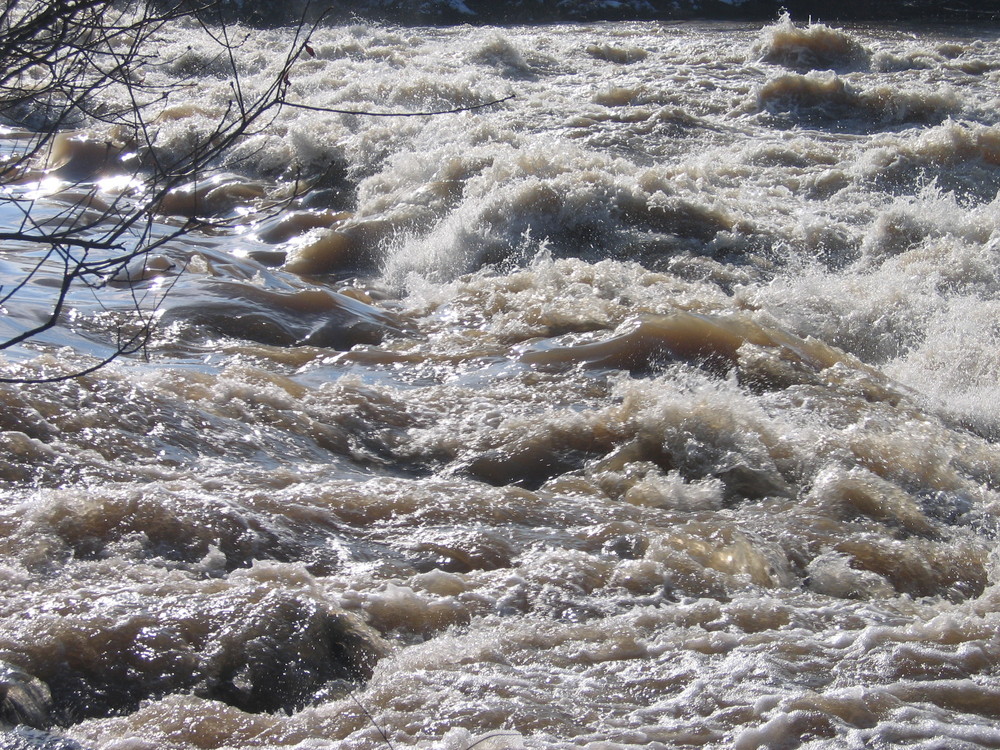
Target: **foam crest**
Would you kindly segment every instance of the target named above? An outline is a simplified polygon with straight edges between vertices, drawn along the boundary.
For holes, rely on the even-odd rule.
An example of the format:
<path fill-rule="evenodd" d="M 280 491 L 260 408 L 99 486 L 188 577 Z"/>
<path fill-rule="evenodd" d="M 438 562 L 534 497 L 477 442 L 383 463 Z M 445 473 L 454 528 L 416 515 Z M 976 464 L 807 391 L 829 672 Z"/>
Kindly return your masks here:
<path fill-rule="evenodd" d="M 764 28 L 759 39 L 753 45 L 751 53 L 763 61 L 778 64 L 798 70 L 819 69 L 849 69 L 867 66 L 870 52 L 856 39 L 847 32 L 819 23 L 801 27 L 794 24 L 786 12 L 775 24 Z"/>
<path fill-rule="evenodd" d="M 850 120 L 868 127 L 877 128 L 906 123 L 936 123 L 957 112 L 961 100 L 948 89 L 930 93 L 922 90 L 901 90 L 888 84 L 860 91 L 838 75 L 810 73 L 806 75 L 788 74 L 770 80 L 757 92 L 757 108 L 776 115 L 787 115 L 808 122 Z"/>
<path fill-rule="evenodd" d="M 893 191 L 912 191 L 923 184 L 932 183 L 943 191 L 952 191 L 964 200 L 978 202 L 991 202 L 998 196 L 995 186 L 997 172 L 1000 167 L 1000 131 L 995 127 L 950 120 L 937 126 L 929 128 L 912 138 L 887 137 L 874 142 L 859 161 L 857 169 L 864 178 Z"/>

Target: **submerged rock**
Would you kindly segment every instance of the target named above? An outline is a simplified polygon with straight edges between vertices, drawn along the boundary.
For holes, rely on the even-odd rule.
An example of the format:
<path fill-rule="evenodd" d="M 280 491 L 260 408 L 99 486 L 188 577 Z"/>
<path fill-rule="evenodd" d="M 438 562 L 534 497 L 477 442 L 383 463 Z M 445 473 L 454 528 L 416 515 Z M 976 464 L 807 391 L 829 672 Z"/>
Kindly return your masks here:
<path fill-rule="evenodd" d="M 351 616 L 306 597 L 277 592 L 268 585 L 224 587 L 210 580 L 187 592 L 171 591 L 138 597 L 135 603 L 106 596 L 81 603 L 78 610 L 51 622 L 43 622 L 16 647 L 46 683 L 20 670 L 7 670 L 1 727 L 69 725 L 85 718 L 131 714 L 145 701 L 162 699 L 172 694 L 189 693 L 251 713 L 297 710 L 342 685 L 354 685 L 366 681 L 385 649 L 378 635 Z M 112 622 L 105 617 L 106 609 L 116 612 Z"/>
<path fill-rule="evenodd" d="M 0 731 L 16 725 L 23 724 L 38 728 L 47 726 L 50 722 L 51 697 L 47 686 L 41 680 L 14 666 L 0 661 Z"/>

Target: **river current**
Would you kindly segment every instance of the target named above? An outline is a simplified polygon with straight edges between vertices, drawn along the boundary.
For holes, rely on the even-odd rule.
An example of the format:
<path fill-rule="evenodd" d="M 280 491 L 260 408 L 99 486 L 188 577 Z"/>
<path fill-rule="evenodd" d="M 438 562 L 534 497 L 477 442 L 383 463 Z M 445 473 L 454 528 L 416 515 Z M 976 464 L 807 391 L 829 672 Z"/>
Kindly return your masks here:
<path fill-rule="evenodd" d="M 427 28 L 365 24 L 320 26 L 291 74 L 291 101 L 344 110 L 414 112 L 503 103 L 454 114 L 389 119 L 287 108 L 230 154 L 215 182 L 182 191 L 162 207 L 162 232 L 196 214 L 230 217 L 233 229 L 185 235 L 95 295 L 74 297 L 61 327 L 5 355 L 4 377 L 71 374 L 102 358 L 139 301 L 160 318 L 147 349 L 76 380 L 0 386 L 0 672 L 4 746 L 134 750 L 216 748 L 772 748 L 1000 748 L 1000 445 L 1000 46 L 995 29 L 796 26 L 786 18 L 767 25 L 706 22 Z M 192 24 L 165 30 L 151 80 L 194 82 L 163 104 L 156 145 L 167 154 L 214 125 L 232 95 L 212 39 Z M 66 179 L 112 193 L 115 175 L 90 174 L 88 143 L 111 137 L 95 124 L 62 140 L 35 192 L 39 217 L 75 199 Z M 248 28 L 238 50 L 243 86 L 264 85 L 292 33 Z M 31 249 L 10 242 L 0 247 L 5 286 L 35 262 Z M 45 300 L 53 282 L 42 273 L 22 299 Z M 311 187 L 280 211 L 265 210 L 293 194 L 293 180 Z M 0 318 L 4 336 L 16 330 L 23 305 Z"/>

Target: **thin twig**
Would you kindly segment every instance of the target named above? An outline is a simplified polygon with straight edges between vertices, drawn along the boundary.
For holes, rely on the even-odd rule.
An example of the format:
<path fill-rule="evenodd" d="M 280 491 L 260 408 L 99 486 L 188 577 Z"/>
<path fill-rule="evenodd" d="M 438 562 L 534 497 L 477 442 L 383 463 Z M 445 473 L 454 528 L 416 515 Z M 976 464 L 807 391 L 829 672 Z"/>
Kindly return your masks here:
<path fill-rule="evenodd" d="M 317 106 L 285 101 L 280 106 L 312 111 L 337 114 L 376 117 L 410 117 L 433 116 L 453 114 L 476 110 L 510 101 L 517 96 L 512 94 L 506 97 L 479 104 L 444 110 L 413 112 L 375 112 L 359 110 L 348 110 Z"/>
<path fill-rule="evenodd" d="M 372 715 L 351 690 L 347 693 L 367 718 L 371 724 L 375 727 L 390 750 L 395 750 L 394 746 L 384 729 L 379 725 Z"/>

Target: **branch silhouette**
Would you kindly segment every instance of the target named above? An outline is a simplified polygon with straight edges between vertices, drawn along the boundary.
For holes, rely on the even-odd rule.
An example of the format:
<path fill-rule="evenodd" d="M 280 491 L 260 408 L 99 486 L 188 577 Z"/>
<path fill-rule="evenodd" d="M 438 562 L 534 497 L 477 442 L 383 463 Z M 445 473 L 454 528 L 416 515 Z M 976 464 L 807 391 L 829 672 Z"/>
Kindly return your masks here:
<path fill-rule="evenodd" d="M 350 110 L 317 106 L 285 101 L 281 106 L 285 107 L 327 113 L 373 117 L 414 117 L 448 115 L 477 110 L 507 102 L 514 99 L 517 95 L 510 95 L 505 97 L 478 104 L 442 110 L 415 112 L 377 112 L 362 110 Z"/>
<path fill-rule="evenodd" d="M 420 112 L 385 112 L 322 107 L 289 100 L 292 67 L 303 56 L 316 57 L 309 40 L 324 14 L 307 23 L 308 8 L 293 29 L 284 56 L 276 61 L 269 79 L 255 87 L 247 86 L 240 71 L 240 48 L 244 40 L 211 0 L 150 0 L 145 5 L 123 4 L 116 0 L 8 0 L 0 12 L 0 117 L 20 129 L 15 146 L 0 161 L 0 208 L 20 218 L 20 226 L 7 226 L 0 234 L 5 250 L 34 252 L 31 263 L 22 262 L 21 276 L 0 286 L 0 316 L 17 330 L 0 339 L 0 351 L 12 349 L 60 325 L 77 290 L 88 290 L 100 301 L 100 291 L 154 251 L 199 228 L 220 228 L 210 217 L 191 218 L 165 235 L 162 214 L 167 201 L 179 189 L 204 184 L 217 173 L 224 156 L 247 137 L 264 132 L 283 108 L 366 117 L 429 117 L 479 110 L 512 100 L 513 95 L 463 107 Z M 160 86 L 146 83 L 142 72 L 173 62 L 156 56 L 155 39 L 170 23 L 193 21 L 217 49 L 213 62 L 229 80 L 230 99 L 214 128 L 180 152 L 168 153 L 157 146 L 158 114 L 171 94 L 193 86 L 194 78 Z M 119 329 L 112 353 L 94 366 L 50 376 L 0 376 L 3 383 L 53 382 L 91 373 L 123 355 L 144 351 L 151 338 L 157 309 L 174 284 L 168 284 L 152 305 L 133 294 L 135 319 L 129 330 Z M 130 190 L 109 198 L 97 188 L 100 167 L 124 167 L 123 154 L 132 154 Z M 86 141 L 101 166 L 74 164 L 73 151 L 85 137 L 73 133 L 98 123 L 117 136 L 110 142 Z M 60 191 L 46 200 L 25 187 L 51 175 L 63 181 Z M 39 286 L 52 289 L 46 308 L 39 312 Z M 69 163 L 54 168 L 50 163 L 69 148 Z M 125 105 L 107 105 L 112 89 Z"/>

